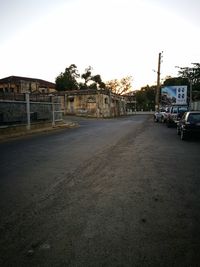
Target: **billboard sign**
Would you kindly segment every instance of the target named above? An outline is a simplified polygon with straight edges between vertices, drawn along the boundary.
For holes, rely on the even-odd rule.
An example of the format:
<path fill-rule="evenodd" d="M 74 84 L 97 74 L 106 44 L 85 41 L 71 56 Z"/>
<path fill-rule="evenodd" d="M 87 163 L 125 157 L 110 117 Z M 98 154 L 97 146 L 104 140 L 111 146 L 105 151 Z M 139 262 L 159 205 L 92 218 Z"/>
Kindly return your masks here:
<path fill-rule="evenodd" d="M 187 104 L 187 86 L 166 86 L 161 88 L 161 104 L 164 105 L 179 104 L 177 105 L 183 104 Z"/>

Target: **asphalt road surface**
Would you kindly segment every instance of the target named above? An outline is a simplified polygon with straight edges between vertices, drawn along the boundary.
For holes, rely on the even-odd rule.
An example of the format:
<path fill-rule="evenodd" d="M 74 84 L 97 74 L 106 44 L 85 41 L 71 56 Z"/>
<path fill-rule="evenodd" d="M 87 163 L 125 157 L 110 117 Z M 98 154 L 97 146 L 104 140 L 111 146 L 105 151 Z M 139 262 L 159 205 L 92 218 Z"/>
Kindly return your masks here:
<path fill-rule="evenodd" d="M 169 129 L 165 125 L 154 123 L 152 117 L 138 115 L 116 119 L 89 119 L 69 118 L 80 122 L 80 127 L 72 129 L 64 129 L 54 132 L 25 137 L 0 144 L 0 266 L 28 266 L 81 266 L 85 267 L 112 266 L 138 266 L 195 267 L 200 266 L 200 140 L 181 141 L 177 135 L 175 129 Z"/>

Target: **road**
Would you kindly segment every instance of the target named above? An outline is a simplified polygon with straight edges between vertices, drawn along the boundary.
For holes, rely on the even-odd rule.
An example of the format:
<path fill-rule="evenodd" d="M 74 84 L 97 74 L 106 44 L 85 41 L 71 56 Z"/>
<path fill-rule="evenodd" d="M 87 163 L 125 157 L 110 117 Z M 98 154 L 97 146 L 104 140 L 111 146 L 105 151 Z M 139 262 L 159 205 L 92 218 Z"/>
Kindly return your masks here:
<path fill-rule="evenodd" d="M 153 266 L 170 266 L 193 267 L 200 266 L 200 144 L 200 140 L 181 141 L 177 135 L 175 129 L 169 129 L 165 125 L 154 123 L 152 117 L 139 115 L 115 119 L 99 119 L 69 118 L 80 123 L 80 127 L 72 129 L 64 129 L 54 132 L 35 135 L 0 143 L 0 266 L 92 266 Z"/>

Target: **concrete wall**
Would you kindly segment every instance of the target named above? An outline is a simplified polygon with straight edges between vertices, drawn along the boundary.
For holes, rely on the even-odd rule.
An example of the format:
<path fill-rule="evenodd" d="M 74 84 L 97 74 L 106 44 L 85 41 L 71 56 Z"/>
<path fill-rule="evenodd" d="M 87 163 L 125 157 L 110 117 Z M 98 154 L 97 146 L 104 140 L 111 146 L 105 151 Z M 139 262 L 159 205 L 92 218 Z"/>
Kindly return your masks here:
<path fill-rule="evenodd" d="M 63 98 L 65 102 L 64 107 L 65 105 L 65 113 L 68 114 L 72 114 L 85 116 L 98 117 L 114 117 L 124 115 L 126 114 L 126 104 L 122 97 L 114 95 L 103 93 L 98 91 L 94 91 L 90 93 L 80 92 L 81 91 L 77 92 L 68 92 L 68 94 L 64 96 L 63 97 Z M 63 108 L 63 103 L 62 106 Z"/>
<path fill-rule="evenodd" d="M 200 101 L 194 101 L 196 102 L 192 102 L 191 106 L 192 110 L 200 111 Z"/>
<path fill-rule="evenodd" d="M 0 125 L 6 125 L 16 123 L 22 123 L 26 124 L 27 122 L 27 101 L 3 100 L 1 98 L 0 103 Z M 62 120 L 61 104 L 58 98 L 57 98 L 52 102 L 36 102 L 30 101 L 30 120 L 31 122 L 42 121 L 52 121 L 53 117 L 53 110 L 54 112 L 54 117 L 55 121 L 60 120 Z"/>
<path fill-rule="evenodd" d="M 5 124 L 14 122 L 19 123 L 19 122 L 24 123 L 25 123 L 27 119 L 26 110 L 26 103 L 24 102 L 18 101 L 1 101 L 0 104 L 0 124 Z"/>

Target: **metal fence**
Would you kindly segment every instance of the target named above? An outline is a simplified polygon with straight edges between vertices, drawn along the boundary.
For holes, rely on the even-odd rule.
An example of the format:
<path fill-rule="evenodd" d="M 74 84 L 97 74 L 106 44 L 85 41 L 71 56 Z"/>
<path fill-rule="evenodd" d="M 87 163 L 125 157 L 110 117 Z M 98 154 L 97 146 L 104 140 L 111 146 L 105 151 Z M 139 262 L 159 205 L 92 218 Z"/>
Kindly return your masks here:
<path fill-rule="evenodd" d="M 62 119 L 61 101 L 60 97 L 51 95 L 40 95 L 25 93 L 27 94 L 16 94 L 0 93 L 0 125 L 26 124 L 28 129 L 30 129 L 32 123 L 48 121 L 51 121 L 54 126 L 57 121 L 61 121 Z"/>

